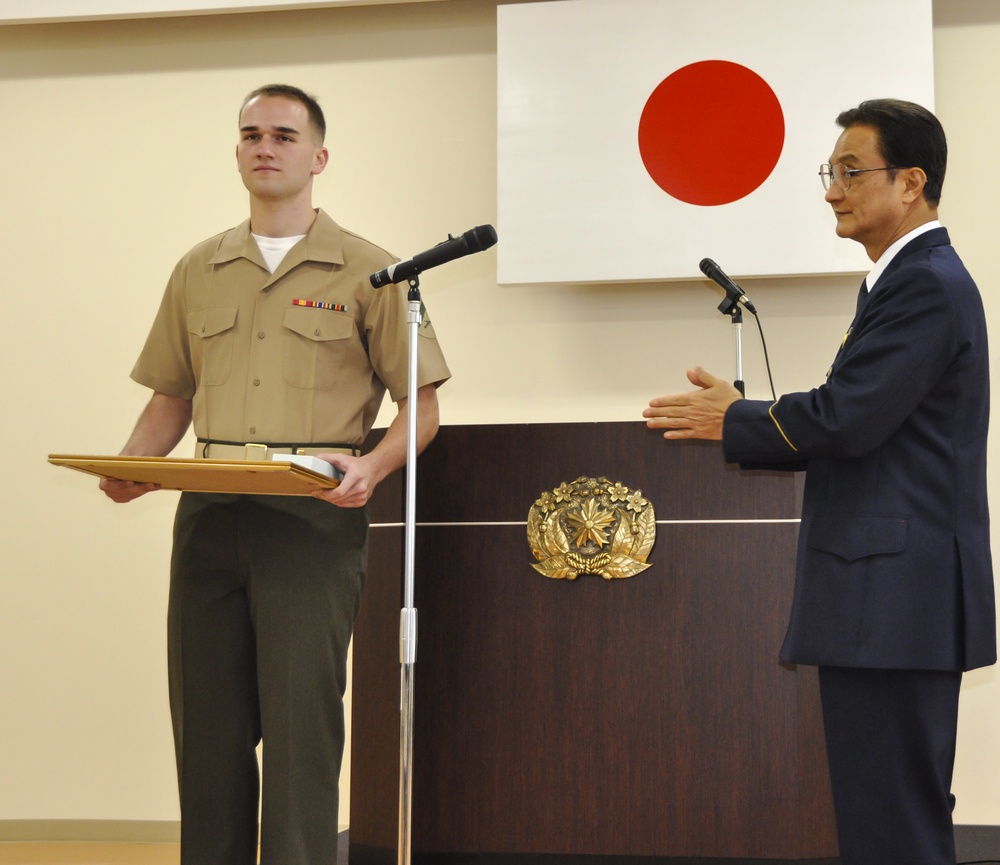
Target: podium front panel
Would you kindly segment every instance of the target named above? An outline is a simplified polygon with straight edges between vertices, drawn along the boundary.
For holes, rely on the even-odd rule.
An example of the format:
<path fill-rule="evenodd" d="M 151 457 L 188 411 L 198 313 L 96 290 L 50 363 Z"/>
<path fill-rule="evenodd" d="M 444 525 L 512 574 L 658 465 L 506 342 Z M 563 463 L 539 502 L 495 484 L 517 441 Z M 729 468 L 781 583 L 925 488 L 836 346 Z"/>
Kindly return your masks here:
<path fill-rule="evenodd" d="M 419 626 L 415 697 L 412 841 L 414 862 L 530 861 L 525 856 L 659 857 L 665 861 L 751 860 L 816 861 L 837 855 L 834 829 L 814 669 L 785 667 L 776 660 L 791 600 L 801 487 L 794 474 L 740 472 L 724 463 L 720 446 L 705 443 L 669 444 L 639 423 L 446 427 L 418 463 L 416 592 Z M 401 484 L 391 484 L 374 508 L 368 580 L 354 645 L 350 861 L 395 861 L 398 817 L 399 662 L 398 637 L 403 545 Z M 658 526 L 648 570 L 627 579 L 607 580 L 588 574 L 571 581 L 548 579 L 534 570 L 525 525 L 528 510 L 542 492 L 581 476 L 602 477 L 640 490 L 655 508 Z"/>

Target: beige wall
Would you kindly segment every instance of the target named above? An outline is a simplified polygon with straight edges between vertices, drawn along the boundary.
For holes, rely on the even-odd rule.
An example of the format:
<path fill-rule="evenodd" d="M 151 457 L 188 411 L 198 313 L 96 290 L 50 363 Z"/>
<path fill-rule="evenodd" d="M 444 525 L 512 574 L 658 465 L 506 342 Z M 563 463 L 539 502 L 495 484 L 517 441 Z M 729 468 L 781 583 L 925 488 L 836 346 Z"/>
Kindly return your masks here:
<path fill-rule="evenodd" d="M 318 183 L 317 202 L 344 224 L 406 255 L 496 216 L 495 0 L 455 0 L 403 6 L 0 28 L 0 96 L 8 114 L 0 155 L 0 244 L 5 254 L 5 316 L 0 343 L 5 409 L 0 438 L 8 463 L 4 518 L 0 523 L 0 820 L 175 820 L 177 815 L 165 685 L 164 618 L 173 493 L 156 494 L 124 508 L 103 500 L 91 479 L 45 465 L 49 452 L 108 453 L 118 450 L 148 395 L 127 378 L 172 264 L 193 243 L 243 219 L 247 203 L 233 161 L 237 104 L 246 91 L 269 80 L 291 81 L 319 94 L 330 118 L 332 165 Z M 683 370 L 697 361 L 727 377 L 734 370 L 732 325 L 714 310 L 719 297 L 704 283 L 602 286 L 497 287 L 493 252 L 467 258 L 425 276 L 422 289 L 456 376 L 441 393 L 443 421 L 448 424 L 637 419 L 649 396 L 685 387 Z M 991 188 L 999 123 L 989 106 L 1000 82 L 1000 8 L 991 0 L 935 0 L 937 109 L 949 133 L 953 157 L 941 215 L 983 291 L 994 334 L 1000 333 L 1000 279 Z M 830 278 L 750 285 L 764 323 L 778 391 L 808 388 L 820 381 L 853 309 L 855 280 Z M 959 823 L 1000 823 L 999 681 L 992 669 L 965 678 L 956 787 Z M 759 344 L 752 326 L 743 329 L 748 396 L 767 396 Z M 864 24 L 843 23 L 830 37 L 854 40 Z M 816 198 L 789 207 L 824 207 L 817 180 Z M 993 459 L 990 488 L 995 494 L 999 471 Z"/>

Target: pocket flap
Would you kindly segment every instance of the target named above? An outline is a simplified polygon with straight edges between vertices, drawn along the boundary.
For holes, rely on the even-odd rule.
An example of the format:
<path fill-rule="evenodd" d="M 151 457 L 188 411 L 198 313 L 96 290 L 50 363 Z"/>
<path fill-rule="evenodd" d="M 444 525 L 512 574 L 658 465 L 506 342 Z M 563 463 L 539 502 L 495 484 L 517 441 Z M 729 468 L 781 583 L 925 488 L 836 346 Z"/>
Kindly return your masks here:
<path fill-rule="evenodd" d="M 283 322 L 285 327 L 306 338 L 316 341 L 338 340 L 350 337 L 354 330 L 354 320 L 350 314 L 332 310 L 307 307 L 292 307 L 286 310 Z"/>
<path fill-rule="evenodd" d="M 809 535 L 809 546 L 820 551 L 832 553 L 846 560 L 851 561 L 875 555 L 898 553 L 905 549 L 908 523 L 906 516 L 887 514 L 819 514 L 813 519 Z"/>
<path fill-rule="evenodd" d="M 199 309 L 188 312 L 188 329 L 191 334 L 202 337 L 211 337 L 232 328 L 235 324 L 238 307 L 212 307 Z"/>

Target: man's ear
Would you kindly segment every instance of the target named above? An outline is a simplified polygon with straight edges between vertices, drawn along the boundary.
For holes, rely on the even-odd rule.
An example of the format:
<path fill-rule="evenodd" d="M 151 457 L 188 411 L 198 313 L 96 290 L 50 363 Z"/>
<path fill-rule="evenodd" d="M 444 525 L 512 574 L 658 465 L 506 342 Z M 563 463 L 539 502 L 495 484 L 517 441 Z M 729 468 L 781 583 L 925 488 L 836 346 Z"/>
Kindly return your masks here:
<path fill-rule="evenodd" d="M 320 174 L 325 168 L 329 160 L 329 153 L 326 147 L 322 147 L 317 152 L 314 161 L 314 166 L 312 172 L 315 175 Z"/>
<path fill-rule="evenodd" d="M 926 174 L 922 168 L 916 167 L 910 167 L 910 168 L 898 170 L 901 175 L 904 182 L 903 198 L 904 202 L 909 203 L 918 199 L 922 196 L 927 180 Z"/>

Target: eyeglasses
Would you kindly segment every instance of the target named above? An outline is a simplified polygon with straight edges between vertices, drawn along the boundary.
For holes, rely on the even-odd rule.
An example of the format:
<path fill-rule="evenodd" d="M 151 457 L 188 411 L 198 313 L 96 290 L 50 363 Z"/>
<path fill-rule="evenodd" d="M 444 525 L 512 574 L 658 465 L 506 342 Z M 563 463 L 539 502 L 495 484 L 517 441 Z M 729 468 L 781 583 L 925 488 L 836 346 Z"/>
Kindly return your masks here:
<path fill-rule="evenodd" d="M 849 190 L 851 185 L 851 179 L 856 175 L 868 172 L 888 170 L 895 170 L 897 166 L 885 166 L 876 168 L 848 169 L 843 163 L 831 164 L 827 163 L 821 165 L 818 173 L 823 184 L 824 190 L 829 190 L 832 183 L 836 183 L 845 191 Z"/>

